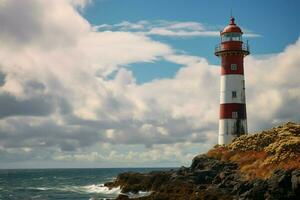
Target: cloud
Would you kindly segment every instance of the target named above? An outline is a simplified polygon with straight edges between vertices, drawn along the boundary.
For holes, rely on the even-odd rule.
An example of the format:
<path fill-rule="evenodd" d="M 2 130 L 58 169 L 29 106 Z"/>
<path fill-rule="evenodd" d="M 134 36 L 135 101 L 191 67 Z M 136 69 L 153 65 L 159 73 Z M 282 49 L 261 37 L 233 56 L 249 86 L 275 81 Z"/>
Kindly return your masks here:
<path fill-rule="evenodd" d="M 93 0 L 68 0 L 71 4 L 72 5 L 76 7 L 74 8 L 78 8 L 80 11 L 84 11 L 83 10 L 85 7 L 93 2 Z"/>
<path fill-rule="evenodd" d="M 294 111 L 299 107 L 299 100 L 300 95 L 298 74 L 300 73 L 298 66 L 300 65 L 300 55 L 299 51 L 300 47 L 300 37 L 294 44 L 290 45 L 282 52 L 278 54 L 273 54 L 263 58 L 248 57 L 245 62 L 246 68 L 246 74 L 249 74 L 246 81 L 247 82 L 248 114 L 251 125 L 251 130 L 259 130 L 288 120 L 299 121 L 300 115 Z"/>
<path fill-rule="evenodd" d="M 0 87 L 4 85 L 5 83 L 5 79 L 6 75 L 2 72 L 0 70 Z"/>
<path fill-rule="evenodd" d="M 0 8 L 0 23 L 2 28 L 0 34 L 2 41 L 9 40 L 14 40 L 14 42 L 21 43 L 29 42 L 38 35 L 41 34 L 41 23 L 39 23 L 40 18 L 36 18 L 37 15 L 43 17 L 42 12 L 42 4 L 38 2 L 35 2 L 31 0 L 27 0 L 21 1 L 11 0 L 13 1 L 2 1 Z M 23 8 L 26 7 L 30 12 L 27 11 Z"/>
<path fill-rule="evenodd" d="M 17 51 L 19 47 L 22 48 L 26 45 L 35 45 L 44 49 L 50 49 L 63 46 L 74 45 L 79 35 L 89 32 L 90 26 L 86 20 L 68 4 L 64 1 L 52 0 L 47 3 L 35 0 L 25 0 L 21 1 L 15 0 L 3 0 L 0 9 L 0 18 L 1 30 L 0 34 L 1 42 L 4 46 L 12 48 Z M 73 23 L 69 23 L 71 19 Z"/>
<path fill-rule="evenodd" d="M 125 22 L 115 25 L 100 25 L 97 30 L 80 15 L 72 2 L 58 0 L 48 1 L 26 0 L 27 6 L 20 6 L 19 1 L 10 0 L 0 8 L 0 26 L 5 28 L 0 33 L 0 64 L 1 68 L 0 79 L 0 101 L 1 105 L 0 114 L 0 145 L 1 163 L 22 161 L 22 157 L 32 161 L 42 161 L 49 160 L 54 162 L 67 160 L 77 162 L 85 161 L 115 163 L 122 159 L 130 163 L 137 159 L 145 164 L 154 165 L 179 161 L 184 164 L 196 153 L 205 151 L 217 141 L 219 98 L 219 67 L 212 65 L 204 58 L 179 53 L 169 45 L 155 40 L 145 33 L 160 28 L 176 33 L 186 31 L 190 34 L 196 31 L 204 33 L 207 29 L 204 25 L 193 22 L 172 22 L 160 21 L 156 24 L 146 21 L 141 21 L 135 24 Z M 272 126 L 286 120 L 299 120 L 300 116 L 296 111 L 299 106 L 300 95 L 298 78 L 300 61 L 300 44 L 299 40 L 280 53 L 260 58 L 249 56 L 245 59 L 246 72 L 247 104 L 250 130 L 253 131 Z M 173 78 L 155 80 L 140 85 L 136 83 L 134 75 L 125 67 L 133 63 L 154 62 L 162 60 L 181 65 L 180 69 Z M 25 15 L 20 26 L 15 17 Z M 33 27 L 29 30 L 20 30 L 25 27 Z M 114 72 L 114 78 L 108 78 Z M 30 14 L 27 9 L 33 10 Z"/>
<path fill-rule="evenodd" d="M 136 166 L 142 167 L 143 166 L 154 166 L 158 163 L 163 164 L 168 166 L 172 165 L 173 166 L 178 166 L 178 164 L 184 164 L 189 165 L 194 155 L 185 150 L 192 146 L 194 147 L 192 143 L 176 143 L 178 144 L 167 145 L 169 146 L 163 145 L 155 145 L 155 147 L 150 149 L 145 149 L 140 152 L 130 150 L 127 152 L 120 153 L 115 149 L 111 150 L 107 154 L 102 152 L 96 152 L 87 153 L 83 152 L 79 153 L 59 155 L 55 155 L 52 159 L 59 161 L 87 162 L 100 162 L 105 163 L 109 162 L 116 166 L 132 166 L 127 163 L 132 163 Z M 102 150 L 105 152 L 105 149 Z"/>
<path fill-rule="evenodd" d="M 185 38 L 194 37 L 219 37 L 221 31 L 214 27 L 214 28 L 210 27 L 198 22 L 186 21 L 188 22 L 168 21 L 163 20 L 153 21 L 149 21 L 143 20 L 135 23 L 126 21 L 116 24 L 111 25 L 107 24 L 104 24 L 94 27 L 95 30 L 104 31 L 119 31 L 132 32 L 149 36 L 153 36 L 158 35 L 156 36 L 177 37 Z M 260 37 L 260 35 L 256 33 L 250 31 L 246 31 L 245 36 L 248 37 Z"/>
<path fill-rule="evenodd" d="M 34 97 L 28 100 L 17 100 L 14 96 L 7 94 L 3 93 L 1 94 L 0 92 L 0 104 L 3 105 L 0 109 L 0 119 L 3 118 L 10 116 L 24 115 L 27 116 L 42 116 L 52 114 L 50 113 L 54 110 L 54 106 L 53 103 L 50 98 L 46 96 L 44 97 Z"/>

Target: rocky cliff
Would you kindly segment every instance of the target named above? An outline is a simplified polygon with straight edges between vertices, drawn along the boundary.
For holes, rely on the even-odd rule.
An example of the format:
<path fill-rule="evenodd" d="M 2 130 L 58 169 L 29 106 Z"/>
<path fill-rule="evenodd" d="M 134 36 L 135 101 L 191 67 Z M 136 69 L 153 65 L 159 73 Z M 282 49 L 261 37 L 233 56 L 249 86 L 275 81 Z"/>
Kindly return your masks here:
<path fill-rule="evenodd" d="M 271 200 L 280 199 L 299 199 L 300 195 L 300 124 L 296 124 L 290 122 L 285 124 L 263 132 L 239 137 L 230 144 L 226 146 L 216 146 L 206 154 L 196 156 L 193 160 L 191 166 L 163 172 L 153 172 L 145 174 L 131 172 L 120 174 L 114 182 L 106 183 L 107 187 L 115 187 L 120 186 L 122 189 L 122 193 L 136 193 L 140 191 L 152 191 L 149 196 L 137 198 L 141 200 L 184 200 L 237 199 L 244 200 L 249 199 L 262 200 L 267 199 Z M 126 195 L 122 194 L 116 199 L 129 199 Z"/>

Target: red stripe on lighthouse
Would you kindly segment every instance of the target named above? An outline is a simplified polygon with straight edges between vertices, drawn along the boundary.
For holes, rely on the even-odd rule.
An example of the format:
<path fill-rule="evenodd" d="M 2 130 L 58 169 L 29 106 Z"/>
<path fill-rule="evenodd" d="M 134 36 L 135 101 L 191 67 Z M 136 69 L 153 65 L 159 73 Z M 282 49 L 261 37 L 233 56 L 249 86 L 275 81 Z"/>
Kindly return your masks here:
<path fill-rule="evenodd" d="M 243 59 L 243 55 L 233 55 L 235 56 L 229 55 L 225 55 L 227 56 L 222 56 L 221 74 L 221 75 L 232 74 L 239 74 L 243 75 L 244 73 Z M 237 67 L 236 70 L 231 68 L 231 64 L 236 64 Z"/>
<path fill-rule="evenodd" d="M 233 117 L 233 112 L 237 112 L 238 114 L 237 118 L 242 119 L 246 119 L 246 104 L 231 103 L 227 103 L 225 104 L 220 104 L 220 119 L 232 119 Z"/>

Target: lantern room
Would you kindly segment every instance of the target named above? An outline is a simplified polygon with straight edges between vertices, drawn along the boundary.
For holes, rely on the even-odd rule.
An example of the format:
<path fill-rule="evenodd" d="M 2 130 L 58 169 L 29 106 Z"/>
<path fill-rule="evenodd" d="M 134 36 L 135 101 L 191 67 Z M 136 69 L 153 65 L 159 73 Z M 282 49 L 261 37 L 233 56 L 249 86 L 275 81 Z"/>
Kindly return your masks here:
<path fill-rule="evenodd" d="M 232 17 L 231 17 L 229 25 L 226 27 L 224 29 L 221 33 L 221 42 L 234 41 L 238 41 L 242 42 L 242 34 L 243 34 L 240 28 L 235 23 L 235 19 Z"/>
<path fill-rule="evenodd" d="M 243 33 L 240 27 L 235 24 L 235 19 L 231 16 L 229 25 L 225 27 L 223 31 L 220 32 L 221 39 L 221 43 L 216 46 L 215 50 L 215 54 L 216 56 L 220 56 L 235 53 L 239 54 L 243 54 L 245 56 L 249 55 L 250 52 L 248 42 L 247 43 L 243 43 L 243 39 L 242 37 Z"/>

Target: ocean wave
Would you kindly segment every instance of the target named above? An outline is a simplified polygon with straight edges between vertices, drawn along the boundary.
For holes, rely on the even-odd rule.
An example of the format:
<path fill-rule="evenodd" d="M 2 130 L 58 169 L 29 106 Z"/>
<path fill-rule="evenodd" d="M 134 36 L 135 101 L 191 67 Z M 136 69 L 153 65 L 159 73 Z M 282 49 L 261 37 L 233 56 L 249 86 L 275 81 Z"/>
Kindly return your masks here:
<path fill-rule="evenodd" d="M 110 194 L 120 194 L 121 190 L 120 187 L 111 188 L 111 189 L 105 186 L 103 185 L 105 184 L 92 184 L 94 185 L 89 185 L 81 187 L 85 192 L 89 193 L 93 193 Z"/>
<path fill-rule="evenodd" d="M 33 189 L 42 191 L 51 190 L 53 190 L 51 188 L 43 187 L 38 187 L 36 188 L 27 188 L 29 189 Z"/>
<path fill-rule="evenodd" d="M 79 193 L 94 193 L 108 195 L 116 195 L 120 194 L 121 190 L 120 187 L 112 188 L 111 189 L 105 186 L 103 185 L 105 184 L 90 184 L 92 185 L 80 186 L 69 186 L 51 187 L 43 187 L 27 188 L 25 189 L 34 190 L 45 191 L 50 190 L 70 192 Z"/>
<path fill-rule="evenodd" d="M 111 189 L 107 187 L 102 184 L 90 184 L 92 185 L 78 186 L 70 186 L 50 187 L 34 187 L 26 188 L 26 190 L 48 191 L 52 190 L 53 191 L 72 192 L 82 194 L 101 194 L 108 197 L 116 197 L 120 194 L 123 194 L 127 196 L 131 199 L 143 197 L 148 196 L 153 192 L 149 191 L 140 191 L 137 193 L 121 193 L 121 188 L 119 187 L 111 188 Z"/>
<path fill-rule="evenodd" d="M 40 191 L 53 190 L 53 188 L 43 187 L 16 187 L 15 189 L 19 191 L 29 191 L 27 190 L 34 191 Z"/>
<path fill-rule="evenodd" d="M 132 192 L 128 193 L 121 193 L 125 195 L 126 195 L 131 199 L 143 197 L 149 196 L 152 192 L 153 191 L 140 191 L 137 193 L 130 193 Z"/>

